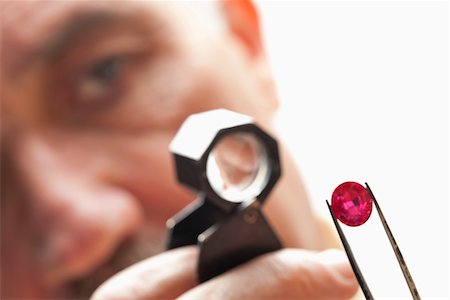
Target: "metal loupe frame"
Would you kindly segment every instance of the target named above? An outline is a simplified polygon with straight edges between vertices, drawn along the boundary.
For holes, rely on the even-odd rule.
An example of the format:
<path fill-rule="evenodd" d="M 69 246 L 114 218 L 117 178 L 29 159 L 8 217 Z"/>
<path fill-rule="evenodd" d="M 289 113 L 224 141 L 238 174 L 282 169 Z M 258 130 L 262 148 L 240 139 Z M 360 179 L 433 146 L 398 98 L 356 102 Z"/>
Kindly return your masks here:
<path fill-rule="evenodd" d="M 167 248 L 171 249 L 183 246 L 198 244 L 200 249 L 198 265 L 198 278 L 201 283 L 259 255 L 282 248 L 281 243 L 261 211 L 261 207 L 270 192 L 275 185 L 281 174 L 277 142 L 254 123 L 253 119 L 248 116 L 222 109 L 192 115 L 184 122 L 170 145 L 170 149 L 174 157 L 178 182 L 199 193 L 196 200 L 167 221 L 168 235 Z M 264 148 L 269 170 L 265 179 L 265 186 L 260 189 L 259 193 L 241 201 L 229 201 L 221 197 L 214 189 L 209 182 L 206 171 L 207 161 L 210 153 L 222 138 L 231 134 L 243 132 L 253 134 Z"/>

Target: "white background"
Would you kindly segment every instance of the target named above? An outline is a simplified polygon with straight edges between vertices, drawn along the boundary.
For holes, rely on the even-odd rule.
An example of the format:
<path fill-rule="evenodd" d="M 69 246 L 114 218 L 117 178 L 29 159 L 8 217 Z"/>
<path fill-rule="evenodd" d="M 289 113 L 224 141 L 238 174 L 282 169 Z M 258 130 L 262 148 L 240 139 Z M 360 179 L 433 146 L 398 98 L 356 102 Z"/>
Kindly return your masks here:
<path fill-rule="evenodd" d="M 329 217 L 325 202 L 338 184 L 348 180 L 369 183 L 390 225 L 423 299 L 449 298 L 449 51 L 448 2 L 372 2 L 362 1 L 339 2 L 298 2 L 271 1 L 258 3 L 262 16 L 267 50 L 277 81 L 282 106 L 277 119 L 278 128 L 296 158 L 315 208 L 320 214 Z M 357 228 L 346 228 L 359 263 L 376 298 L 411 298 L 378 219 L 375 210 L 367 224 Z"/>

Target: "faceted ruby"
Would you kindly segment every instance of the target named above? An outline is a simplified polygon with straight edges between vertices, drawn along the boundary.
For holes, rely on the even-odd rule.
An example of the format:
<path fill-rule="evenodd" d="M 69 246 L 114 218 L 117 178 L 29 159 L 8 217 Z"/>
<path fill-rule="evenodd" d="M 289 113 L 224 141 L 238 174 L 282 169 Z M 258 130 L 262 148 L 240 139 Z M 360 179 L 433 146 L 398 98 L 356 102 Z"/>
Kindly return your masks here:
<path fill-rule="evenodd" d="M 335 217 L 345 224 L 351 226 L 358 226 L 363 224 L 367 221 L 371 214 L 372 208 L 372 199 L 367 189 L 359 183 L 353 182 L 345 182 L 338 186 L 334 191 L 332 195 L 331 202 L 332 210 Z"/>

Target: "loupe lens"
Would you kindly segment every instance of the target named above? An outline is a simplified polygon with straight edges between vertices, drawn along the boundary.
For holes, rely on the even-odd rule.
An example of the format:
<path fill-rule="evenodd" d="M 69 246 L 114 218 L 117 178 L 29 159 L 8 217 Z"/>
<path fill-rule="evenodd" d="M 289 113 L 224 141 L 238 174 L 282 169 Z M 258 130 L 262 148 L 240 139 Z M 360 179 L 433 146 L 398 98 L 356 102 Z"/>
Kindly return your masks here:
<path fill-rule="evenodd" d="M 244 132 L 242 133 L 234 133 L 223 137 L 219 140 L 211 151 L 207 160 L 207 176 L 209 183 L 215 192 L 223 199 L 233 202 L 240 202 L 254 198 L 263 190 L 267 183 L 269 172 L 269 168 L 267 154 L 262 144 L 254 134 Z"/>

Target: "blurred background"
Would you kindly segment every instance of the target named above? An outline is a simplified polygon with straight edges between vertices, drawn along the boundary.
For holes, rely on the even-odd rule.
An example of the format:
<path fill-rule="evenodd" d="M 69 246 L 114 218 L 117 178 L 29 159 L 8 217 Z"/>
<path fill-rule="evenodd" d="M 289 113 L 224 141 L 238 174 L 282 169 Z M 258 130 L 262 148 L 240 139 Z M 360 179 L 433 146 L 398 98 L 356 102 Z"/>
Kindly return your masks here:
<path fill-rule="evenodd" d="M 277 81 L 281 100 L 281 108 L 277 118 L 278 129 L 294 154 L 301 170 L 316 211 L 331 220 L 325 203 L 337 185 L 345 181 L 369 182 L 398 243 L 419 291 L 423 299 L 447 299 L 449 294 L 449 52 L 448 1 L 427 2 L 309 1 L 260 1 L 259 5 L 268 52 Z M 410 298 L 409 292 L 375 210 L 367 224 L 356 228 L 345 228 L 361 268 L 376 299 Z"/>

